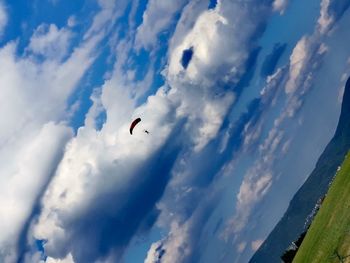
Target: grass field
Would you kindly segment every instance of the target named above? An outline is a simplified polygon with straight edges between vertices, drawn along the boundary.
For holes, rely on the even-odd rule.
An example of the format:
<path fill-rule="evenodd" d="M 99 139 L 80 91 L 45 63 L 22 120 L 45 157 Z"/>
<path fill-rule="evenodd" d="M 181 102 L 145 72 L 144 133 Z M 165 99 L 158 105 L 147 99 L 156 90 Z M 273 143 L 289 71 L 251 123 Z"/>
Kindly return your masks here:
<path fill-rule="evenodd" d="M 317 263 L 326 262 L 350 262 L 350 153 L 349 153 L 337 174 L 323 203 L 310 228 L 293 262 L 294 263 L 309 263 L 313 262 Z"/>

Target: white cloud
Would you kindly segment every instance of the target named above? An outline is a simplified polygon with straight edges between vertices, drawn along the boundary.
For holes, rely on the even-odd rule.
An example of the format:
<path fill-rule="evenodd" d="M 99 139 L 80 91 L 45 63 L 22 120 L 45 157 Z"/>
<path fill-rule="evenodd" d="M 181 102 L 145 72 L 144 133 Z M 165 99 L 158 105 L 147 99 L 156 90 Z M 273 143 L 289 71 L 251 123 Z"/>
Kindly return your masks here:
<path fill-rule="evenodd" d="M 147 255 L 144 261 L 144 263 L 155 263 L 160 260 L 162 253 L 162 248 L 161 250 L 162 242 L 163 241 L 158 241 L 154 243 L 153 242 L 150 248 L 147 253 Z"/>
<path fill-rule="evenodd" d="M 65 28 L 58 29 L 56 25 L 52 24 L 48 25 L 42 23 L 35 31 L 33 35 L 30 40 L 30 44 L 27 48 L 35 54 L 41 55 L 48 58 L 55 59 L 61 59 L 66 56 L 69 46 L 72 35 L 70 31 Z"/>
<path fill-rule="evenodd" d="M 67 99 L 75 90 L 79 82 L 95 58 L 95 48 L 104 35 L 99 33 L 76 46 L 72 52 L 68 54 L 67 47 L 70 43 L 69 32 L 66 28 L 59 29 L 54 25 L 47 26 L 40 26 L 35 32 L 27 49 L 42 56 L 38 61 L 33 55 L 18 55 L 17 50 L 17 45 L 14 41 L 8 43 L 0 49 L 0 84 L 2 93 L 0 99 L 0 111 L 8 113 L 0 119 L 0 155 L 2 162 L 0 169 L 0 204 L 0 214 L 8 215 L 0 223 L 0 262 L 14 262 L 16 258 L 18 235 L 31 214 L 34 204 L 55 171 L 65 148 L 66 142 L 73 136 L 72 131 L 66 124 L 66 116 Z M 67 55 L 64 60 L 60 61 L 63 54 Z"/>
<path fill-rule="evenodd" d="M 149 0 L 147 6 L 147 7 L 143 15 L 143 22 L 137 29 L 135 40 L 135 45 L 136 49 L 144 48 L 149 50 L 157 45 L 158 39 L 158 35 L 169 27 L 174 18 L 175 14 L 178 13 L 187 1 L 187 0 L 174 1 L 172 0 Z"/>
<path fill-rule="evenodd" d="M 107 0 L 99 0 L 97 1 L 101 9 L 93 18 L 92 24 L 86 33 L 85 32 L 84 38 L 85 40 L 92 37 L 97 34 L 106 33 L 110 31 L 116 20 L 119 17 L 123 14 L 126 7 L 127 6 L 127 2 L 123 1 Z"/>
<path fill-rule="evenodd" d="M 163 253 L 161 257 L 161 263 L 171 263 L 182 262 L 191 252 L 188 245 L 189 233 L 188 234 L 189 223 L 185 223 L 184 225 L 180 225 L 176 222 L 172 222 L 170 231 L 168 237 L 164 240 L 162 240 L 152 244 L 150 249 L 147 254 L 147 256 L 144 263 L 155 263 L 159 262 L 160 254 L 159 255 L 160 250 L 163 250 Z"/>
<path fill-rule="evenodd" d="M 328 11 L 331 0 L 322 0 L 320 4 L 321 5 L 320 16 L 317 22 L 318 22 L 319 30 L 322 34 L 327 32 L 330 28 L 333 22 L 334 22 L 334 18 L 333 17 L 329 15 Z"/>
<path fill-rule="evenodd" d="M 235 242 L 239 242 L 239 235 L 252 220 L 250 216 L 257 204 L 261 202 L 272 186 L 273 182 L 274 164 L 287 153 L 293 138 L 286 138 L 285 125 L 288 119 L 295 117 L 296 113 L 300 108 L 313 83 L 314 74 L 318 70 L 323 58 L 328 51 L 328 47 L 324 43 L 324 36 L 319 31 L 317 24 L 312 35 L 305 35 L 298 41 L 291 54 L 288 67 L 278 69 L 275 74 L 267 79 L 267 84 L 261 92 L 262 100 L 268 102 L 275 96 L 277 87 L 282 87 L 287 95 L 283 107 L 263 141 L 258 145 L 259 153 L 252 167 L 248 169 L 245 175 L 238 194 L 234 214 L 229 221 L 227 228 L 224 230 L 223 237 L 231 237 Z M 260 242 L 254 242 L 251 243 L 253 251 L 257 248 Z M 253 126 L 255 129 L 265 118 L 261 117 L 258 123 Z M 294 121 L 292 126 L 299 125 L 298 121 Z M 252 136 L 251 132 L 244 135 Z"/>
<path fill-rule="evenodd" d="M 262 124 L 258 124 L 257 126 L 253 126 L 251 122 L 249 122 L 245 125 L 244 132 L 244 136 L 243 134 L 244 140 L 244 146 L 248 147 L 258 140 L 261 134 L 262 130 Z"/>
<path fill-rule="evenodd" d="M 255 240 L 251 242 L 251 249 L 254 251 L 258 250 L 261 245 L 262 245 L 263 241 L 262 239 L 257 239 L 259 240 Z"/>
<path fill-rule="evenodd" d="M 84 215 L 94 212 L 91 203 L 100 202 L 98 208 L 108 215 L 120 211 L 125 205 L 122 198 L 115 201 L 112 212 L 110 201 L 98 200 L 101 196 L 112 194 L 119 197 L 126 192 L 133 197 L 131 182 L 142 182 L 143 178 L 136 169 L 143 166 L 146 161 L 165 145 L 174 127 L 184 119 L 187 120 L 185 127 L 175 138 L 187 148 L 192 145 L 196 155 L 216 136 L 230 107 L 234 101 L 234 93 L 214 84 L 221 83 L 236 84 L 245 69 L 245 63 L 251 50 L 255 45 L 253 40 L 257 30 L 257 24 L 263 23 L 270 11 L 265 5 L 255 9 L 254 2 L 246 5 L 221 0 L 215 10 L 205 11 L 196 21 L 192 30 L 177 32 L 172 40 L 173 46 L 170 51 L 169 66 L 165 72 L 166 84 L 154 96 L 150 96 L 145 104 L 137 107 L 135 95 L 132 85 L 133 76 L 122 70 L 122 65 L 128 61 L 128 50 L 130 50 L 130 41 L 120 41 L 117 47 L 118 57 L 112 76 L 104 84 L 100 94 L 94 94 L 93 98 L 94 104 L 87 116 L 85 126 L 79 129 L 77 136 L 69 144 L 55 176 L 47 190 L 43 199 L 43 211 L 34 228 L 34 237 L 47 240 L 45 251 L 54 259 L 71 253 L 75 261 L 83 260 L 75 248 L 85 242 L 93 244 L 94 240 L 83 240 L 73 237 L 75 222 L 86 222 Z M 181 223 L 176 221 L 171 224 L 170 236 L 162 241 L 168 248 L 164 260 L 169 262 L 191 254 L 193 246 L 188 244 L 191 235 L 188 230 L 195 224 L 188 221 Z M 254 195 L 256 200 L 265 194 L 272 182 L 271 173 L 252 182 L 247 182 L 246 187 Z M 190 45 L 194 47 L 194 56 L 186 73 L 178 65 L 182 55 L 182 50 Z M 90 36 L 100 28 L 100 23 L 107 21 L 104 15 L 110 15 L 108 0 L 102 6 L 102 14 L 93 22 L 92 29 L 84 36 Z M 102 109 L 106 111 L 107 120 L 100 132 L 95 130 L 94 119 Z M 139 116 L 143 119 L 133 137 L 128 134 L 128 127 L 132 119 Z M 151 247 L 149 254 L 150 259 L 158 255 L 155 250 L 159 243 Z M 194 192 L 191 187 L 184 187 L 186 193 Z M 150 131 L 150 136 L 141 131 L 144 127 Z M 241 200 L 246 199 L 242 189 Z M 95 230 L 102 226 L 93 225 Z M 93 255 L 97 258 L 102 255 Z"/>
<path fill-rule="evenodd" d="M 292 104 L 298 104 L 299 98 L 303 97 L 310 88 L 312 83 L 313 76 L 313 72 L 317 70 L 321 64 L 324 57 L 329 50 L 327 45 L 323 41 L 323 36 L 319 34 L 320 33 L 316 30 L 312 35 L 305 35 L 299 40 L 294 48 L 292 53 L 290 57 L 289 70 L 289 74 L 287 82 L 285 86 L 285 92 L 291 97 L 290 102 Z M 295 110 L 292 106 L 289 110 L 292 116 Z"/>
<path fill-rule="evenodd" d="M 73 15 L 69 17 L 67 21 L 67 26 L 71 28 L 75 26 L 76 26 L 77 22 L 77 20 L 76 16 Z"/>
<path fill-rule="evenodd" d="M 290 67 L 289 78 L 286 84 L 285 89 L 285 90 L 287 94 L 295 92 L 299 85 L 298 81 L 300 78 L 301 73 L 304 69 L 308 60 L 310 57 L 310 37 L 304 36 L 298 41 L 298 42 L 294 48 L 292 53 L 290 57 Z"/>
<path fill-rule="evenodd" d="M 1 37 L 7 24 L 8 20 L 8 15 L 4 4 L 3 1 L 0 1 L 0 37 Z"/>
<path fill-rule="evenodd" d="M 214 10 L 205 10 L 198 17 L 191 30 L 182 24 L 177 29 L 171 42 L 171 51 L 169 57 L 169 65 L 165 73 L 168 82 L 171 87 L 170 95 L 179 105 L 178 114 L 183 116 L 185 112 L 195 123 L 193 130 L 195 148 L 198 152 L 214 138 L 221 126 L 223 118 L 234 101 L 235 95 L 231 92 L 225 91 L 218 83 L 230 83 L 235 86 L 245 69 L 245 63 L 251 50 L 255 46 L 251 41 L 252 36 L 257 33 L 257 27 L 267 13 L 268 7 L 263 5 L 257 9 L 249 7 L 254 3 L 244 5 L 235 2 L 221 1 Z M 180 65 L 183 51 L 193 47 L 193 56 L 186 70 Z M 258 12 L 260 16 L 254 17 L 254 12 Z"/>
<path fill-rule="evenodd" d="M 288 4 L 288 0 L 274 0 L 273 5 L 273 9 L 278 12 L 282 15 L 285 11 L 286 8 Z"/>
<path fill-rule="evenodd" d="M 35 228 L 35 237 L 48 240 L 45 248 L 48 254 L 54 257 L 71 252 L 75 249 L 69 246 L 72 239 L 66 223 L 80 219 L 84 221 L 84 213 L 89 210 L 88 206 L 99 196 L 108 193 L 122 193 L 128 190 L 130 181 L 138 181 L 139 175 L 135 173 L 135 167 L 139 167 L 165 143 L 175 123 L 184 118 L 188 119 L 184 130 L 188 131 L 184 140 L 187 144 L 189 138 L 194 145 L 194 151 L 200 152 L 217 134 L 227 113 L 235 98 L 234 94 L 213 85 L 218 82 L 235 84 L 245 69 L 244 65 L 249 53 L 254 46 L 251 40 L 256 32 L 256 25 L 261 23 L 265 17 L 266 11 L 265 7 L 256 11 L 260 16 L 244 6 L 236 3 L 221 1 L 215 10 L 205 11 L 194 22 L 193 28 L 189 26 L 177 27 L 169 54 L 169 66 L 165 72 L 166 84 L 155 96 L 151 96 L 145 104 L 136 108 L 133 71 L 125 72 L 121 68 L 126 61 L 131 45 L 129 41 L 120 41 L 117 48 L 118 60 L 112 76 L 103 86 L 100 94 L 94 94 L 93 98 L 94 104 L 86 118 L 84 127 L 79 130 L 77 137 L 72 140 L 68 147 L 64 158 L 54 179 L 48 189 L 43 200 L 44 209 Z M 241 230 L 255 205 L 266 195 L 273 181 L 270 165 L 274 159 L 274 154 L 283 142 L 283 133 L 277 130 L 267 140 L 261 154 L 262 162 L 256 162 L 253 168 L 246 175 L 237 197 L 236 232 Z M 184 258 L 192 253 L 190 221 L 183 222 L 171 221 L 169 237 L 152 244 L 145 262 L 155 262 L 160 255 L 158 248 L 164 246 L 167 252 L 163 257 L 164 262 L 172 262 Z M 298 89 L 291 85 L 296 83 L 295 77 L 303 72 L 304 67 L 294 67 L 300 58 L 302 66 L 308 56 L 304 51 L 307 44 L 301 41 L 300 48 L 296 48 L 291 58 L 290 77 L 291 83 L 289 89 L 291 94 Z M 141 128 L 132 138 L 128 133 L 128 125 L 135 116 L 142 116 L 142 125 L 152 132 L 149 136 L 143 133 Z M 180 63 L 183 50 L 193 46 L 194 55 L 187 70 L 183 69 Z M 106 110 L 107 120 L 101 131 L 96 131 L 94 121 L 100 110 Z M 184 182 L 182 194 L 196 192 L 194 188 Z M 267 81 L 273 86 L 273 82 L 278 80 L 284 71 L 280 70 Z M 272 96 L 275 87 L 267 87 L 262 96 Z M 102 14 L 94 23 L 92 31 L 97 31 L 98 25 L 104 19 Z M 154 42 L 139 38 L 140 43 L 147 46 Z M 173 211 L 165 202 L 162 209 Z M 260 133 L 251 134 L 254 142 Z M 118 208 L 125 203 L 119 201 L 115 203 Z M 238 249 L 244 249 L 246 244 L 241 243 Z M 104 15 L 110 14 L 106 7 Z M 110 212 L 106 204 L 106 213 Z M 158 28 L 155 32 L 163 30 Z"/>
<path fill-rule="evenodd" d="M 73 259 L 71 254 L 68 254 L 67 257 L 66 257 L 63 259 L 56 259 L 49 257 L 45 260 L 45 263 L 74 263 Z"/>
<path fill-rule="evenodd" d="M 201 14 L 207 10 L 208 6 L 208 2 L 204 1 L 189 1 L 187 5 L 185 5 L 183 9 L 180 17 L 178 21 L 177 20 L 176 28 L 174 34 L 174 35 L 169 41 L 169 48 L 168 46 L 169 53 L 172 53 L 174 49 L 175 48 L 183 41 L 184 37 L 185 36 L 191 31 L 198 18 Z"/>
<path fill-rule="evenodd" d="M 331 33 L 332 29 L 338 20 L 343 16 L 345 12 L 350 6 L 349 2 L 346 0 L 339 0 L 335 1 L 327 0 L 322 0 L 320 4 L 320 15 L 317 22 L 317 28 L 320 34 L 327 35 Z"/>
<path fill-rule="evenodd" d="M 237 251 L 240 253 L 243 252 L 247 245 L 247 242 L 243 242 L 239 243 L 237 247 Z"/>
<path fill-rule="evenodd" d="M 69 145 L 55 177 L 47 191 L 43 200 L 44 207 L 38 223 L 36 225 L 34 233 L 36 238 L 48 240 L 45 246 L 46 253 L 53 257 L 61 256 L 70 251 L 71 233 L 64 227 L 67 219 L 72 220 L 79 218 L 84 211 L 89 211 L 89 207 L 99 196 L 112 192 L 117 195 L 123 193 L 133 181 L 140 181 L 146 175 L 137 174 L 137 169 L 142 166 L 153 153 L 162 146 L 172 130 L 172 126 L 166 121 L 171 110 L 170 104 L 161 88 L 155 96 L 149 97 L 147 103 L 134 111 L 132 101 L 127 99 L 127 94 L 121 97 L 123 88 L 107 82 L 103 90 L 102 99 L 110 121 L 105 124 L 100 132 L 96 131 L 94 127 L 88 127 L 80 128 L 77 137 L 73 139 Z M 128 126 L 133 115 L 142 117 L 142 121 L 131 137 L 129 133 Z M 150 136 L 146 134 L 141 129 L 146 128 L 151 132 Z M 120 111 L 120 103 L 124 103 L 125 112 Z M 122 202 L 113 209 L 122 209 Z M 126 106 L 129 100 L 131 106 Z M 74 258 L 76 252 L 72 251 Z"/>
<path fill-rule="evenodd" d="M 2 234 L 0 238 L 0 256 L 8 253 L 6 246 L 10 246 L 10 253 L 14 252 L 12 246 L 15 244 L 18 234 L 30 213 L 38 194 L 51 176 L 52 170 L 57 164 L 63 151 L 64 145 L 72 135 L 70 129 L 62 125 L 56 125 L 52 123 L 48 123 L 42 127 L 39 131 L 33 130 L 28 134 L 17 135 L 17 141 L 6 146 L 1 149 L 0 154 L 3 164 L 0 169 L 2 175 L 0 179 L 1 181 L 0 213 L 6 215 L 0 223 L 0 227 Z"/>
<path fill-rule="evenodd" d="M 236 214 L 230 221 L 230 227 L 233 233 L 238 233 L 245 227 L 248 222 L 249 217 L 252 210 L 257 202 L 261 201 L 271 186 L 273 177 L 269 171 L 264 171 L 265 168 L 260 165 L 262 164 L 258 164 L 251 169 L 250 169 L 245 177 L 240 187 L 239 192 L 237 196 Z"/>
<path fill-rule="evenodd" d="M 249 51 L 251 47 L 248 42 L 249 37 L 256 28 L 252 25 L 252 21 L 247 20 L 248 15 L 244 9 L 239 5 L 232 4 L 232 7 L 227 4 L 228 8 L 238 16 L 235 21 L 231 21 L 233 16 L 227 16 L 224 10 L 227 6 L 218 4 L 218 7 L 214 10 L 209 10 L 202 13 L 194 24 L 193 29 L 183 36 L 183 40 L 174 48 L 170 56 L 168 75 L 170 81 L 179 75 L 184 81 L 198 85 L 211 86 L 219 80 L 230 81 L 237 79 L 242 73 L 243 62 L 247 59 Z M 187 70 L 184 70 L 180 62 L 184 50 L 188 49 L 193 46 L 194 53 Z M 243 26 L 246 30 L 245 34 L 238 34 Z M 221 74 L 216 74 L 219 70 Z M 228 37 L 233 35 L 237 37 Z"/>
<path fill-rule="evenodd" d="M 201 238 L 201 234 L 204 228 L 206 228 L 206 224 L 218 202 L 218 197 L 222 190 L 212 186 L 204 196 L 205 191 L 201 193 L 201 202 L 197 205 L 195 207 L 188 217 L 183 215 L 182 213 L 177 213 L 173 210 L 176 209 L 174 206 L 178 206 L 179 196 L 175 194 L 171 198 L 175 198 L 173 207 L 170 207 L 163 201 L 157 207 L 164 209 L 161 216 L 158 222 L 159 227 L 164 219 L 165 227 L 169 230 L 167 236 L 151 245 L 146 258 L 145 263 L 155 263 L 160 262 L 167 263 L 188 262 L 192 262 L 198 259 L 196 253 L 199 248 L 199 243 Z M 194 189 L 184 189 L 183 194 L 189 194 Z M 175 214 L 169 214 L 169 211 L 174 211 Z"/>

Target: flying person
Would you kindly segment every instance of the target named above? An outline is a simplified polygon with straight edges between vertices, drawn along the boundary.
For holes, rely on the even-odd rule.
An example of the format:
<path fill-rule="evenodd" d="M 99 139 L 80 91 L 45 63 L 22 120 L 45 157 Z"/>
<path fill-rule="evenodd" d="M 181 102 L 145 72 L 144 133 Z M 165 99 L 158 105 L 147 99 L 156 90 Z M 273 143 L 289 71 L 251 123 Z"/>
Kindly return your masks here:
<path fill-rule="evenodd" d="M 137 124 L 141 122 L 141 118 L 136 118 L 131 124 L 129 130 L 129 131 L 132 136 L 133 132 L 133 131 Z M 149 134 L 149 131 L 145 129 L 143 131 L 147 134 Z"/>

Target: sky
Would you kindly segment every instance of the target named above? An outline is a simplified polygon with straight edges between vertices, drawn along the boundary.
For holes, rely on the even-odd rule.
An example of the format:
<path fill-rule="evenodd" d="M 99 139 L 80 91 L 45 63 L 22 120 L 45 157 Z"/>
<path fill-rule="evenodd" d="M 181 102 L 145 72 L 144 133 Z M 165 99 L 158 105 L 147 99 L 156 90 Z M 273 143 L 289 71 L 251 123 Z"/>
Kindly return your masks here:
<path fill-rule="evenodd" d="M 73 263 L 116 262 L 135 263 L 248 262 L 285 211 L 293 195 L 311 172 L 320 154 L 333 135 L 337 124 L 345 82 L 350 72 L 349 30 L 350 16 L 348 0 L 132 0 L 33 0 L 0 0 L 0 259 L 3 263 L 22 262 Z M 138 116 L 141 120 L 130 136 L 129 125 Z"/>

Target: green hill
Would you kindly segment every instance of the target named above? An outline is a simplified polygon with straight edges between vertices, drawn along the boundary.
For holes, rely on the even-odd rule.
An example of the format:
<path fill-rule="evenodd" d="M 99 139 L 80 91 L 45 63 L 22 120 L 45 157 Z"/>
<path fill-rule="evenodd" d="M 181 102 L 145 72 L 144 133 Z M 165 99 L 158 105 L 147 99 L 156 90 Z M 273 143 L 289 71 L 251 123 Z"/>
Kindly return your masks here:
<path fill-rule="evenodd" d="M 349 153 L 340 170 L 337 174 L 324 201 L 309 230 L 293 262 L 294 263 L 303 263 L 342 262 L 350 262 L 350 155 Z"/>

